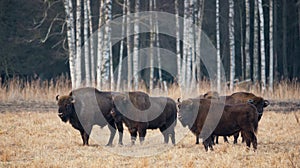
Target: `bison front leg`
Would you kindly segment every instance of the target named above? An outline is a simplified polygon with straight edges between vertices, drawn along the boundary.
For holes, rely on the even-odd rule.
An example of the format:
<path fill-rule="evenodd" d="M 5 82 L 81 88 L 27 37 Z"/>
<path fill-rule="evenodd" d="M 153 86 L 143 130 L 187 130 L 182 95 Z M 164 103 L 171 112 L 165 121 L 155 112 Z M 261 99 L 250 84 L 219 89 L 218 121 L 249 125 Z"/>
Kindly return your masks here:
<path fill-rule="evenodd" d="M 229 143 L 227 136 L 223 136 L 224 140 L 225 143 Z"/>
<path fill-rule="evenodd" d="M 234 144 L 237 144 L 237 141 L 239 136 L 239 132 L 238 132 L 234 134 Z"/>
<path fill-rule="evenodd" d="M 146 134 L 146 128 L 142 128 L 138 130 L 139 137 L 140 143 L 141 144 L 143 144 Z"/>
<path fill-rule="evenodd" d="M 136 140 L 137 134 L 137 129 L 135 128 L 129 128 L 129 131 L 131 135 L 131 145 L 134 145 Z"/>
<path fill-rule="evenodd" d="M 199 144 L 199 135 L 201 134 L 196 134 L 196 144 Z"/>
<path fill-rule="evenodd" d="M 80 130 L 81 137 L 82 137 L 84 147 L 86 144 L 88 146 L 89 145 L 88 140 L 89 142 L 89 135 L 86 131 L 85 133 L 85 130 Z"/>
<path fill-rule="evenodd" d="M 123 123 L 121 122 L 120 122 L 116 123 L 116 124 L 119 134 L 119 145 L 123 145 L 122 138 L 123 140 L 123 132 L 124 128 L 123 127 Z"/>
<path fill-rule="evenodd" d="M 206 151 L 208 151 L 208 149 L 209 147 L 212 152 L 214 150 L 212 144 L 213 144 L 212 139 L 213 141 L 213 137 L 211 136 L 209 136 L 204 142 L 203 140 L 203 144 Z"/>

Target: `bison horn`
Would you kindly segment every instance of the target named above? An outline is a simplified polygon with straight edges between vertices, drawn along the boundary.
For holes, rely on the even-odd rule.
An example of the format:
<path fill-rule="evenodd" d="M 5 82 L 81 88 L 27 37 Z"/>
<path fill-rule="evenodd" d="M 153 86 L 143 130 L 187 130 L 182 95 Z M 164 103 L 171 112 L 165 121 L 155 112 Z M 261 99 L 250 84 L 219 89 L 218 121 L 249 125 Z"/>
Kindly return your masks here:
<path fill-rule="evenodd" d="M 71 97 L 68 99 L 72 102 L 70 103 L 75 103 L 75 99 L 72 97 Z"/>
<path fill-rule="evenodd" d="M 268 100 L 264 100 L 264 107 L 266 107 L 271 104 L 270 103 Z"/>
<path fill-rule="evenodd" d="M 178 103 L 181 103 L 180 99 L 182 98 L 179 98 L 177 99 Z"/>
<path fill-rule="evenodd" d="M 59 95 L 56 96 L 56 101 L 58 101 L 59 97 Z"/>

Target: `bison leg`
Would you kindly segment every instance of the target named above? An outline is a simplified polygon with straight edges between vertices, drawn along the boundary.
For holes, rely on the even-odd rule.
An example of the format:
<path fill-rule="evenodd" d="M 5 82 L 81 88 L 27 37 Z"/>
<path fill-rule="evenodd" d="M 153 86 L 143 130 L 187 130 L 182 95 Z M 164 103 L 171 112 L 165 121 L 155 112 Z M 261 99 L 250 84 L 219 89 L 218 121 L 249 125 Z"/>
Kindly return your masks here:
<path fill-rule="evenodd" d="M 223 136 L 224 142 L 229 143 L 227 136 Z"/>
<path fill-rule="evenodd" d="M 212 152 L 214 150 L 212 144 L 212 139 L 213 139 L 211 135 L 210 137 L 209 137 L 204 141 L 203 142 L 204 147 L 207 153 L 208 149 L 208 146 L 211 150 Z"/>
<path fill-rule="evenodd" d="M 118 130 L 119 136 L 119 145 L 123 145 L 122 138 L 123 140 L 123 129 L 124 131 L 122 122 L 120 122 L 116 123 L 116 125 Z"/>
<path fill-rule="evenodd" d="M 239 136 L 239 132 L 238 132 L 234 134 L 234 144 L 237 144 L 237 141 Z"/>
<path fill-rule="evenodd" d="M 114 123 L 113 121 L 113 123 L 109 123 L 108 126 L 108 127 L 110 131 L 110 137 L 108 142 L 106 146 L 112 146 L 112 143 L 116 133 L 116 127 Z"/>
<path fill-rule="evenodd" d="M 89 145 L 88 142 L 89 138 L 89 134 L 83 130 L 80 130 L 81 137 L 82 137 L 84 147 L 86 144 L 88 146 Z"/>
<path fill-rule="evenodd" d="M 199 135 L 200 134 L 196 135 L 196 144 L 199 144 Z"/>
<path fill-rule="evenodd" d="M 174 128 L 171 132 L 171 140 L 173 145 L 175 145 L 175 133 Z"/>
<path fill-rule="evenodd" d="M 218 136 L 215 136 L 215 140 L 216 138 L 215 143 L 218 144 Z"/>
<path fill-rule="evenodd" d="M 140 144 L 143 144 L 146 134 L 146 128 L 142 128 L 144 129 L 139 129 L 138 132 L 139 136 Z"/>

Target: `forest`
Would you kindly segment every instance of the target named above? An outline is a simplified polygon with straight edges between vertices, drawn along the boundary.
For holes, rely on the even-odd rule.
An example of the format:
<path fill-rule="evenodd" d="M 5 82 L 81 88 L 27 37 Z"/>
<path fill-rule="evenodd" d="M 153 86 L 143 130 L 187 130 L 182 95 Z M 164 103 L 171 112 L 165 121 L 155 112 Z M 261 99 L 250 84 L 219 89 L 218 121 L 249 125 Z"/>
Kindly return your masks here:
<path fill-rule="evenodd" d="M 268 85 L 271 89 L 274 82 L 285 80 L 297 81 L 300 74 L 299 63 L 300 47 L 300 1 L 274 0 L 250 0 L 240 1 L 234 0 L 220 1 L 191 0 L 187 1 L 179 0 L 169 1 L 113 0 L 87 1 L 79 0 L 39 0 L 28 1 L 6 0 L 0 2 L 0 46 L 1 50 L 0 65 L 0 70 L 2 82 L 16 76 L 26 80 L 38 78 L 42 80 L 49 80 L 63 74 L 69 76 L 75 88 L 81 85 L 95 85 L 99 88 L 108 83 L 111 89 L 123 87 L 138 88 L 141 82 L 145 82 L 148 89 L 157 86 L 165 86 L 175 83 L 183 84 L 189 86 L 203 80 L 211 78 L 202 57 L 216 55 L 216 78 L 220 84 L 220 72 L 217 68 L 223 66 L 225 77 L 224 81 L 233 87 L 235 83 L 246 81 L 260 84 L 263 91 Z M 175 69 L 176 73 L 171 73 L 161 69 L 164 59 L 165 49 L 177 56 L 169 62 Z M 139 70 L 143 65 L 141 55 L 143 48 L 149 48 L 147 55 L 150 59 L 145 61 L 153 68 L 146 68 Z M 202 36 L 208 37 L 214 52 L 202 52 L 202 41 L 208 40 Z M 174 37 L 160 32 L 166 23 L 172 25 L 174 33 Z M 165 13 L 172 14 L 174 20 L 162 20 L 157 14 Z M 147 21 L 138 15 L 146 11 L 155 11 Z M 122 32 L 124 38 L 114 43 L 114 37 L 120 36 Z M 143 24 L 147 24 L 149 32 L 142 32 Z M 121 25 L 112 25 L 119 18 Z M 122 60 L 127 60 L 127 63 L 120 67 Z M 88 41 L 88 45 L 84 44 Z"/>

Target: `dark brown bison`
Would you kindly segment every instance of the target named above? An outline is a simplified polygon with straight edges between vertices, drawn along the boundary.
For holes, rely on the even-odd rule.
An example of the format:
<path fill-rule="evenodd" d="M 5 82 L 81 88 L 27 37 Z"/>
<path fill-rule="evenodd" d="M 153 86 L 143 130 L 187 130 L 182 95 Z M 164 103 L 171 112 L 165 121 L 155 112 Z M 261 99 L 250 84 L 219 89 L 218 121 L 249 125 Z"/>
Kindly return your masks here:
<path fill-rule="evenodd" d="M 58 111 L 58 115 L 64 123 L 68 121 L 75 129 L 79 130 L 83 141 L 83 145 L 88 145 L 89 136 L 91 132 L 93 125 L 99 125 L 101 128 L 107 125 L 111 133 L 107 146 L 111 146 L 116 132 L 116 127 L 118 128 L 119 134 L 119 144 L 122 144 L 123 131 L 123 127 L 122 123 L 116 123 L 113 118 L 111 114 L 112 106 L 113 108 L 112 94 L 117 94 L 119 93 L 107 92 L 101 92 L 94 88 L 82 88 L 71 91 L 69 95 L 61 96 L 55 96 L 59 107 Z"/>
<path fill-rule="evenodd" d="M 155 129 L 159 128 L 162 133 L 164 137 L 164 142 L 168 143 L 169 139 L 169 135 L 171 136 L 171 140 L 174 145 L 175 143 L 175 133 L 174 128 L 176 125 L 177 118 L 177 114 L 176 103 L 172 99 L 165 97 L 148 97 L 149 100 L 145 99 L 141 95 L 133 92 L 131 96 L 125 95 L 118 95 L 114 97 L 114 101 L 115 105 L 112 113 L 114 118 L 117 122 L 123 121 L 128 128 L 131 135 L 131 140 L 132 146 L 136 140 L 137 134 L 139 134 L 140 143 L 143 142 L 146 135 L 146 129 Z M 129 98 L 130 97 L 137 97 L 135 98 Z"/>
<path fill-rule="evenodd" d="M 210 91 L 203 95 L 204 98 L 213 99 L 224 99 L 225 97 L 225 103 L 228 104 L 235 104 L 246 103 L 250 101 L 257 108 L 258 114 L 258 120 L 259 122 L 263 114 L 263 109 L 269 105 L 270 104 L 268 100 L 265 100 L 261 97 L 259 97 L 253 94 L 254 93 L 242 92 L 238 92 L 231 94 L 233 95 L 225 96 L 219 96 L 217 92 Z M 240 133 L 236 133 L 234 136 L 234 145 L 235 143 L 236 145 L 239 134 Z M 228 141 L 227 137 L 224 137 L 224 141 L 227 142 L 229 142 Z M 218 136 L 216 136 L 216 143 L 218 143 Z"/>
<path fill-rule="evenodd" d="M 258 122 L 258 113 L 255 106 L 249 103 L 241 104 L 234 104 L 230 105 L 224 104 L 214 100 L 208 99 L 201 99 L 198 98 L 194 99 L 188 99 L 184 101 L 178 105 L 179 109 L 179 119 L 183 126 L 188 126 L 191 131 L 196 135 L 196 144 L 200 143 L 199 142 L 199 138 L 204 138 L 203 144 L 207 152 L 209 146 L 211 150 L 213 150 L 212 143 L 213 136 L 229 136 L 234 134 L 240 131 L 243 131 L 247 146 L 250 147 L 251 142 L 254 149 L 257 149 L 257 141 L 255 133 L 257 132 Z M 202 133 L 203 137 L 200 137 L 201 130 L 207 133 L 206 135 Z M 203 130 L 204 122 L 206 123 L 205 130 Z M 214 117 L 220 114 L 220 118 Z M 210 107 L 211 108 L 216 109 L 210 111 Z M 221 108 L 224 107 L 223 111 L 217 111 L 223 109 Z"/>

